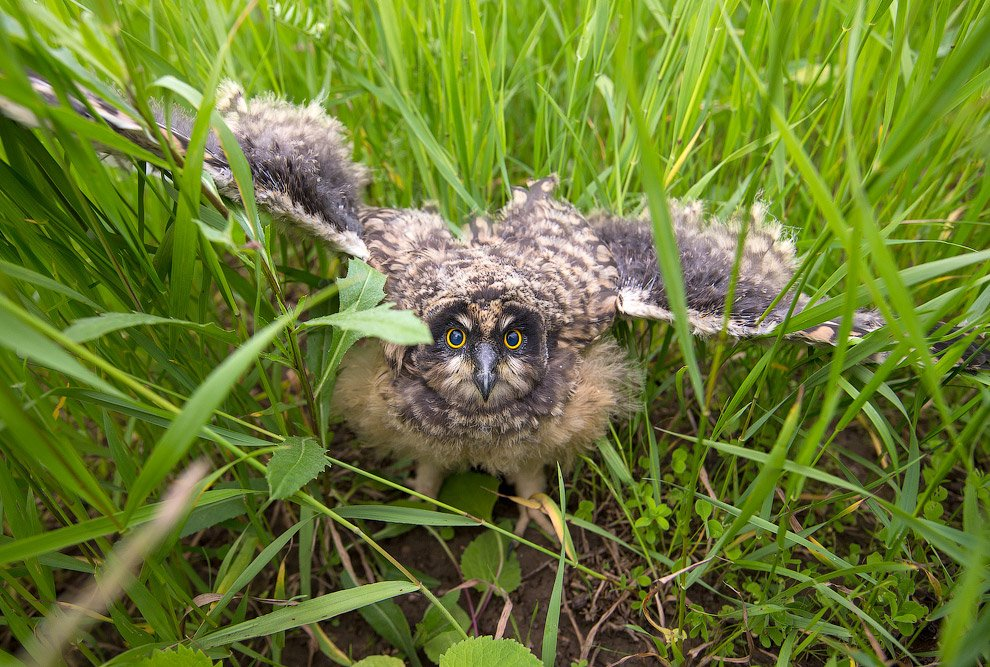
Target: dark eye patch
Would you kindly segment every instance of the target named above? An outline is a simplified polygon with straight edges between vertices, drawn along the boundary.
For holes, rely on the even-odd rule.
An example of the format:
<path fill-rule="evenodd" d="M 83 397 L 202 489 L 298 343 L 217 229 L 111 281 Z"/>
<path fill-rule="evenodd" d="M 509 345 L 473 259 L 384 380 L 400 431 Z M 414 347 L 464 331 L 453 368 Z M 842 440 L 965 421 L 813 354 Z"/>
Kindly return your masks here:
<path fill-rule="evenodd" d="M 467 335 L 468 329 L 459 318 L 463 317 L 465 305 L 461 303 L 455 303 L 433 313 L 427 313 L 424 318 L 427 322 L 429 326 L 434 339 L 439 344 L 445 344 L 445 338 L 447 331 L 453 328 L 460 329 Z"/>
<path fill-rule="evenodd" d="M 522 336 L 526 339 L 533 337 L 541 338 L 543 330 L 543 325 L 542 320 L 539 315 L 530 309 L 517 306 L 513 304 L 506 307 L 502 326 L 506 327 L 502 331 L 503 338 L 513 331 L 517 331 Z"/>

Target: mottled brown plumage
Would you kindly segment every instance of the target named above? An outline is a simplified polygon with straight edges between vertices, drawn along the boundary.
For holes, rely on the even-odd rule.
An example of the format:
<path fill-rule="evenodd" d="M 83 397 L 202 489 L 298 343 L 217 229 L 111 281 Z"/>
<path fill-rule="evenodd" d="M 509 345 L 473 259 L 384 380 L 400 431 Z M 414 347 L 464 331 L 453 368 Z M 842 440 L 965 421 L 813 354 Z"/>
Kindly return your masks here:
<path fill-rule="evenodd" d="M 301 108 L 268 96 L 248 101 L 238 87 L 225 84 L 218 96 L 218 109 L 251 166 L 257 203 L 275 218 L 344 252 L 364 258 L 386 276 L 387 299 L 423 318 L 433 333 L 434 343 L 407 348 L 368 340 L 354 347 L 341 366 L 332 406 L 366 444 L 420 462 L 415 485 L 422 492 L 435 494 L 446 472 L 476 466 L 507 477 L 524 497 L 543 490 L 544 466 L 557 462 L 567 465 L 606 431 L 609 420 L 632 410 L 642 382 L 639 368 L 609 335 L 617 316 L 672 321 L 649 222 L 599 214 L 588 217 L 554 196 L 554 176 L 514 190 L 508 204 L 493 219 L 479 218 L 463 238 L 455 238 L 445 220 L 432 211 L 366 207 L 359 196 L 367 171 L 350 161 L 350 149 L 339 123 L 314 103 Z M 685 287 L 690 326 L 699 335 L 763 336 L 774 333 L 789 315 L 808 306 L 808 298 L 789 290 L 795 267 L 795 248 L 778 223 L 768 220 L 764 207 L 756 206 L 746 216 L 724 222 L 707 218 L 699 202 L 672 203 L 671 210 Z M 97 98 L 71 102 L 78 113 L 105 118 L 113 129 L 152 150 L 161 144 L 135 121 Z M 235 200 L 241 197 L 221 145 L 212 137 L 203 163 L 222 194 Z M 188 147 L 189 118 L 175 111 L 161 115 L 161 131 L 180 148 Z M 840 322 L 830 321 L 786 336 L 816 343 L 835 344 Z M 851 335 L 861 337 L 884 325 L 877 312 L 856 312 Z M 26 109 L 0 100 L 0 110 L 22 123 L 38 122 Z M 59 103 L 48 83 L 34 78 L 35 89 L 49 104 Z M 971 345 L 970 367 L 987 368 L 987 354 Z"/>
<path fill-rule="evenodd" d="M 459 241 L 439 216 L 419 210 L 366 209 L 361 215 L 370 263 L 385 274 L 388 298 L 419 315 L 431 327 L 436 343 L 409 349 L 367 343 L 344 360 L 333 403 L 362 439 L 397 455 L 410 455 L 421 462 L 417 486 L 431 494 L 446 471 L 474 465 L 512 478 L 527 494 L 542 490 L 542 465 L 554 460 L 566 464 L 603 434 L 609 419 L 630 409 L 639 387 L 639 370 L 606 334 L 617 314 L 619 274 L 609 252 L 585 218 L 569 205 L 553 199 L 553 177 L 514 191 L 513 200 L 498 214 L 496 222 Z M 494 381 L 487 396 L 478 385 L 480 356 L 490 350 Z M 453 350 L 444 337 L 453 328 L 464 332 L 464 347 Z M 510 350 L 504 339 L 513 330 L 522 335 L 518 349 Z"/>

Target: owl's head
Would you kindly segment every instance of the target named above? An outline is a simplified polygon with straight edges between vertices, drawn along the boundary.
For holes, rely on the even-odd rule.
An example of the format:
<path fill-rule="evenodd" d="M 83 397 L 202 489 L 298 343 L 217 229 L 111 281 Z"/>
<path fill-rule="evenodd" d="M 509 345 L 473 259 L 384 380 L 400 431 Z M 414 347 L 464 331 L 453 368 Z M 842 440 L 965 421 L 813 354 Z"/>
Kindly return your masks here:
<path fill-rule="evenodd" d="M 516 250 L 503 252 L 499 247 L 458 245 L 422 252 L 414 265 L 407 263 L 405 271 L 390 273 L 390 295 L 400 307 L 412 309 L 431 329 L 433 344 L 402 348 L 386 346 L 385 353 L 393 374 L 392 406 L 406 425 L 413 425 L 434 438 L 454 439 L 501 438 L 537 428 L 539 419 L 558 411 L 571 390 L 576 349 L 560 336 L 566 325 L 560 304 L 563 297 L 557 282 L 546 278 L 542 264 L 532 267 L 533 261 Z"/>
<path fill-rule="evenodd" d="M 546 323 L 540 313 L 528 305 L 496 298 L 458 301 L 447 305 L 427 318 L 435 343 L 417 349 L 412 356 L 423 382 L 450 403 L 462 407 L 473 407 L 483 411 L 497 410 L 532 393 L 546 377 L 551 343 L 548 339 Z"/>

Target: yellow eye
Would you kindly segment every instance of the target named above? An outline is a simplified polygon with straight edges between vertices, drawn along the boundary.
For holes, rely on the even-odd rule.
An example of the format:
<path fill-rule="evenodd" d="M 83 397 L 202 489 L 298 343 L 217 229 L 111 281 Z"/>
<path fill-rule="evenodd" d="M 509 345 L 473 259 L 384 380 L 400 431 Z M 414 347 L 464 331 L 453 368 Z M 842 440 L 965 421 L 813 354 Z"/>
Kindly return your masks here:
<path fill-rule="evenodd" d="M 521 332 L 517 329 L 513 329 L 505 334 L 504 339 L 504 343 L 507 348 L 511 350 L 516 350 L 521 346 L 523 339 Z"/>
<path fill-rule="evenodd" d="M 466 339 L 466 335 L 461 329 L 455 328 L 450 328 L 446 334 L 445 339 L 448 346 L 453 349 L 458 349 L 464 346 Z"/>

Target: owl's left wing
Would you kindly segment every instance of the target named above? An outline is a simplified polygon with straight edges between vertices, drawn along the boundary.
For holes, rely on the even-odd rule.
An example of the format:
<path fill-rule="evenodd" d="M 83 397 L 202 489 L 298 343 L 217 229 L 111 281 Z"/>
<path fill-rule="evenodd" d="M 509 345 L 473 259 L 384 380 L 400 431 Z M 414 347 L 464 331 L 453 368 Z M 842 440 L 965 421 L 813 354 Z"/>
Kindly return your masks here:
<path fill-rule="evenodd" d="M 369 258 L 360 223 L 361 193 L 367 179 L 367 169 L 351 160 L 351 146 L 340 123 L 315 102 L 301 107 L 267 94 L 248 100 L 239 86 L 226 82 L 217 92 L 216 110 L 232 133 L 250 168 L 256 204 L 278 221 L 319 240 L 338 251 L 362 258 Z M 120 109 L 85 89 L 78 95 L 63 98 L 78 115 L 104 122 L 115 132 L 161 158 L 169 150 L 173 157 L 184 157 L 189 147 L 194 121 L 183 109 L 153 104 L 155 124 L 150 127 L 133 112 Z M 227 149 L 212 131 L 204 147 L 203 170 L 210 174 L 221 196 L 240 203 L 241 191 L 226 153 Z M 0 92 L 0 113 L 26 126 L 39 126 L 47 123 L 47 114 L 36 112 Z M 35 94 L 49 107 L 63 106 L 63 99 L 48 81 L 31 73 L 26 76 Z"/>
<path fill-rule="evenodd" d="M 809 303 L 808 297 L 792 291 L 791 281 L 795 270 L 795 247 L 778 223 L 766 219 L 765 209 L 758 205 L 751 210 L 749 218 L 723 222 L 706 218 L 700 203 L 671 201 L 670 205 L 683 279 L 689 320 L 695 335 L 715 335 L 725 330 L 728 335 L 739 338 L 772 335 L 792 315 L 802 311 Z M 651 223 L 645 220 L 600 215 L 590 218 L 591 225 L 604 245 L 609 249 L 619 273 L 618 311 L 627 317 L 672 321 L 673 317 L 658 264 Z M 786 332 L 785 337 L 817 344 L 836 345 L 841 322 L 831 320 L 809 328 Z M 851 337 L 859 338 L 884 326 L 885 322 L 877 311 L 860 310 L 855 313 L 851 325 Z M 983 339 L 968 347 L 963 363 L 970 369 L 990 369 L 990 357 Z M 950 344 L 934 343 L 932 349 L 937 355 Z M 731 303 L 728 298 L 734 272 L 736 276 Z"/>
<path fill-rule="evenodd" d="M 726 303 L 743 222 L 723 223 L 706 220 L 699 202 L 682 203 L 671 201 L 671 209 L 691 327 L 696 335 L 714 335 L 720 332 L 726 319 Z M 763 220 L 760 212 L 755 210 L 753 223 L 749 225 L 740 257 L 733 302 L 727 320 L 727 333 L 740 337 L 768 334 L 780 324 L 790 308 L 792 298 L 779 298 L 794 272 L 795 248 L 778 225 Z M 593 229 L 610 251 L 619 271 L 619 311 L 626 316 L 668 321 L 673 319 L 658 263 L 651 225 L 647 220 L 598 215 L 590 219 Z M 797 311 L 805 304 L 798 302 Z M 780 302 L 770 310 L 775 300 Z"/>

